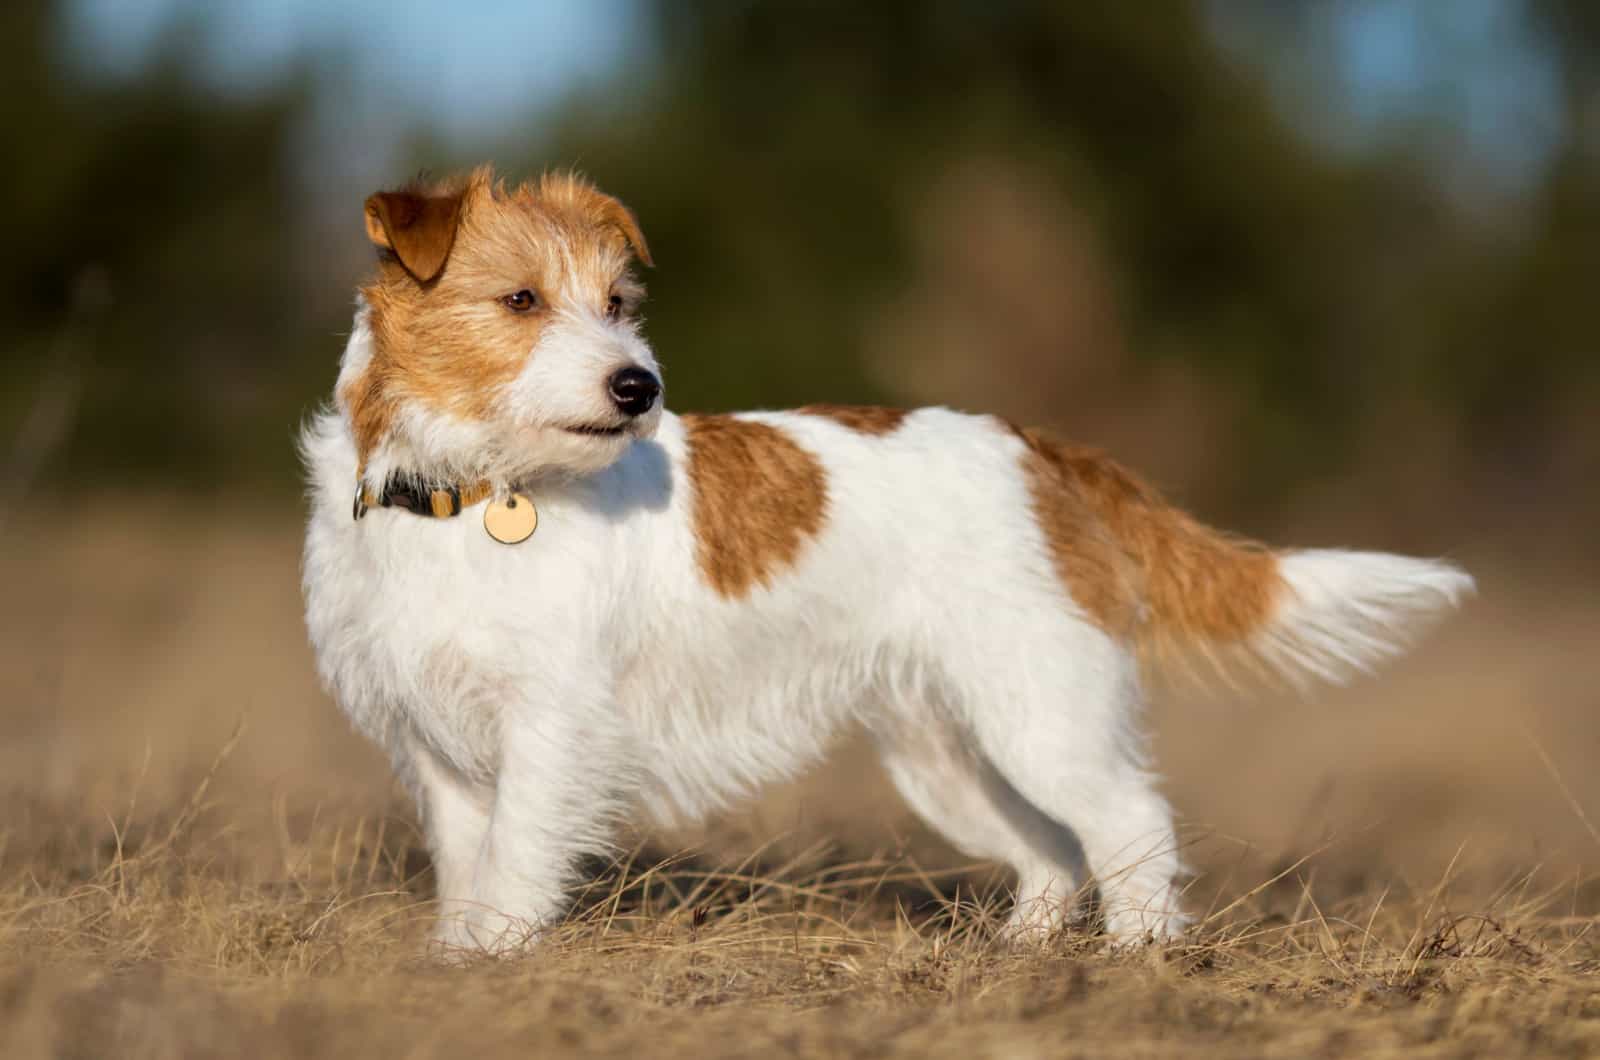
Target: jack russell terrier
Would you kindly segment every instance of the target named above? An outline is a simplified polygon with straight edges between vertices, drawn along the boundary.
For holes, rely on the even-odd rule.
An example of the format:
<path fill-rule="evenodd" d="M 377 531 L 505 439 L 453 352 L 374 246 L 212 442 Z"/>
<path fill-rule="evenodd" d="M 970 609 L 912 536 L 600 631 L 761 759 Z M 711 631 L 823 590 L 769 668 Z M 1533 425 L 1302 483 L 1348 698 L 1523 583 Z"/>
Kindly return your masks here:
<path fill-rule="evenodd" d="M 604 848 L 625 813 L 668 824 L 696 819 L 817 762 L 844 731 L 864 728 L 909 807 L 966 853 L 1007 863 L 1019 878 L 1009 934 L 1042 937 L 1069 915 L 1079 889 L 1096 888 L 1107 934 L 1118 943 L 1170 936 L 1186 924 L 1173 883 L 1180 868 L 1170 808 L 1154 784 L 1141 741 L 1142 672 L 1183 659 L 1335 681 L 1396 654 L 1434 617 L 1473 589 L 1470 577 L 1446 562 L 1337 550 L 1273 550 L 1207 529 L 1101 454 L 981 414 L 821 405 L 784 412 L 675 416 L 663 408 L 660 370 L 635 316 L 644 291 L 631 266 L 652 259 L 631 211 L 577 176 L 551 175 L 509 188 L 485 166 L 461 177 L 370 196 L 364 218 L 379 264 L 361 294 L 331 407 L 311 420 L 301 441 L 312 490 L 303 572 L 309 632 L 325 682 L 356 726 L 386 749 L 418 802 L 436 872 L 441 944 L 492 951 L 524 945 L 560 916 L 580 857 Z"/>

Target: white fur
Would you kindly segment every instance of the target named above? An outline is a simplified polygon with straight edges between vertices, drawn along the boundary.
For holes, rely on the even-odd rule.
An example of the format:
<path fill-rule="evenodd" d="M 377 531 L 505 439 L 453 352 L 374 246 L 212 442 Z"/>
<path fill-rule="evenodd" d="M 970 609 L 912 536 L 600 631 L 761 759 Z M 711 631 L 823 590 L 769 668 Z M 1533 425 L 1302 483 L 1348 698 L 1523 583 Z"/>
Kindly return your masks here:
<path fill-rule="evenodd" d="M 892 778 L 913 809 L 970 853 L 1007 861 L 1020 875 L 1014 931 L 1042 930 L 1060 921 L 1075 890 L 1094 879 L 1115 939 L 1165 935 L 1183 925 L 1172 883 L 1179 867 L 1169 810 L 1147 771 L 1137 724 L 1143 700 L 1133 650 L 1088 621 L 1060 585 L 1030 505 L 1019 440 L 989 419 L 924 408 L 886 437 L 867 436 L 821 417 L 789 413 L 746 414 L 780 429 L 822 463 L 828 485 L 824 524 L 791 566 L 737 600 L 715 593 L 697 566 L 683 423 L 657 412 L 624 440 L 553 435 L 553 425 L 597 412 L 602 379 L 621 363 L 655 364 L 633 330 L 584 320 L 556 326 L 506 397 L 505 423 L 492 429 L 416 414 L 374 461 L 370 482 L 392 469 L 478 473 L 523 462 L 512 484 L 536 499 L 541 523 L 531 540 L 509 547 L 487 537 L 478 507 L 443 521 L 380 508 L 351 519 L 356 453 L 345 417 L 331 410 L 309 424 L 303 442 L 313 495 L 304 571 L 308 625 L 324 679 L 357 727 L 387 748 L 419 800 L 437 870 L 445 944 L 496 949 L 525 940 L 559 916 L 577 858 L 605 846 L 617 816 L 641 810 L 656 821 L 696 819 L 815 763 L 854 722 L 864 725 L 879 745 Z M 1413 560 L 1299 552 L 1284 567 L 1295 596 L 1260 653 L 1320 671 L 1326 661 L 1362 665 L 1381 655 L 1407 616 L 1454 599 L 1465 583 Z M 346 373 L 366 359 L 371 336 L 360 313 L 345 356 Z"/>
<path fill-rule="evenodd" d="M 1279 555 L 1279 571 L 1292 593 L 1274 621 L 1252 640 L 1251 649 L 1280 674 L 1299 684 L 1306 675 L 1339 684 L 1355 673 L 1370 673 L 1376 664 L 1398 655 L 1443 613 L 1474 591 L 1473 578 L 1449 563 L 1388 554 L 1339 550 L 1298 550 Z"/>

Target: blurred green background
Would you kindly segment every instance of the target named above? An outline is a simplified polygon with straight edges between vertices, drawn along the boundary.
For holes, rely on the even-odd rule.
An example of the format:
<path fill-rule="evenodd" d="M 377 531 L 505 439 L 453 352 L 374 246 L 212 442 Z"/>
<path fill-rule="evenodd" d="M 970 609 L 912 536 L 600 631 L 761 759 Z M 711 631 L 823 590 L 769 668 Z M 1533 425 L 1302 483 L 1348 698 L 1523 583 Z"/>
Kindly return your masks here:
<path fill-rule="evenodd" d="M 783 406 L 811 401 L 937 403 L 1001 413 L 1107 446 L 1208 515 L 1262 533 L 1306 525 L 1399 547 L 1484 548 L 1511 538 L 1593 555 L 1600 449 L 1600 6 L 1585 0 L 1235 0 L 1094 4 L 1010 2 L 622 2 L 465 5 L 467 12 L 382 3 L 78 1 L 10 3 L 0 14 L 7 158 L 0 184 L 11 225 L 0 267 L 0 483 L 13 498 L 108 486 L 206 492 L 296 490 L 295 427 L 330 392 L 355 285 L 371 262 L 358 217 L 364 195 L 413 175 L 492 159 L 511 176 L 575 164 L 636 209 L 655 254 L 646 323 L 677 410 Z"/>

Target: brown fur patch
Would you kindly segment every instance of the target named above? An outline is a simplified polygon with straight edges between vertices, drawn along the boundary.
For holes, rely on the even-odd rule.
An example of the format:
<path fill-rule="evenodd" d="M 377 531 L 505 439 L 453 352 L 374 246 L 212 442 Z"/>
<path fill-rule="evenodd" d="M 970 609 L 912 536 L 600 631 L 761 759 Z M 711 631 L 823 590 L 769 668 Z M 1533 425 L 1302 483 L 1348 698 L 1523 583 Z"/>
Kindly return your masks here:
<path fill-rule="evenodd" d="M 859 406 L 824 404 L 813 404 L 796 409 L 799 413 L 827 418 L 857 432 L 874 436 L 883 436 L 892 433 L 898 428 L 909 413 L 908 410 L 873 406 Z"/>
<path fill-rule="evenodd" d="M 1163 502 L 1153 489 L 1095 449 L 1052 441 L 1035 431 L 1014 429 L 1026 446 L 1023 463 L 1039 524 L 1049 543 L 1058 576 L 1071 595 L 1102 628 L 1117 635 L 1183 635 L 1221 642 L 1237 641 L 1256 631 L 1271 616 L 1282 584 L 1273 553 L 1256 543 L 1238 540 L 1211 529 Z"/>
<path fill-rule="evenodd" d="M 519 374 L 554 311 L 576 307 L 603 314 L 613 294 L 622 297 L 624 314 L 634 311 L 644 292 L 628 268 L 633 257 L 649 262 L 645 241 L 627 208 L 578 177 L 554 173 L 509 189 L 485 166 L 463 176 L 368 199 L 368 230 L 380 247 L 393 242 L 380 261 L 378 275 L 361 289 L 369 310 L 374 343 L 371 362 L 361 377 L 347 383 L 338 395 L 351 420 L 362 461 L 392 428 L 400 402 L 413 400 L 432 410 L 478 420 L 490 418 L 501 389 Z M 520 313 L 509 311 L 500 299 L 526 288 L 537 296 L 536 308 Z M 394 236 L 422 224 L 425 239 L 404 250 Z M 426 283 L 420 277 L 442 246 L 445 256 Z M 453 218 L 453 233 L 443 228 Z"/>
<path fill-rule="evenodd" d="M 379 248 L 391 251 L 414 278 L 423 284 L 431 281 L 443 267 L 454 240 L 462 206 L 461 193 L 432 195 L 410 190 L 376 193 L 368 198 L 365 205 L 366 225 L 369 238 Z"/>
<path fill-rule="evenodd" d="M 805 543 L 819 532 L 825 521 L 828 501 L 825 473 L 819 461 L 780 430 L 768 424 L 721 415 L 684 415 L 688 444 L 688 478 L 693 500 L 693 521 L 698 562 L 703 576 L 719 594 L 732 599 L 745 595 L 757 585 L 768 585 L 775 573 L 795 563 Z"/>

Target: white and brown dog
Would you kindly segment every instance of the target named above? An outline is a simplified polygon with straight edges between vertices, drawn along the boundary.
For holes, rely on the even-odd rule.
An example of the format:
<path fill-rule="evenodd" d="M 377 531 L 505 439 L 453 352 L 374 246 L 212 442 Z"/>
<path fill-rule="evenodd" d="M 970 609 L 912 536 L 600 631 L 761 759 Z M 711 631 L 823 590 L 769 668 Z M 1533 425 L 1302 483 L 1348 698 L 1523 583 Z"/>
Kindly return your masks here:
<path fill-rule="evenodd" d="M 371 196 L 365 225 L 381 261 L 362 291 L 331 409 L 311 422 L 302 441 L 313 490 L 304 568 L 308 626 L 324 679 L 358 728 L 385 747 L 418 799 L 436 869 L 444 943 L 492 950 L 527 941 L 559 915 L 578 858 L 605 845 L 619 815 L 641 809 L 654 821 L 694 819 L 813 764 L 855 723 L 867 729 L 909 806 L 965 852 L 1007 862 L 1019 876 L 1014 932 L 1045 931 L 1092 880 L 1113 939 L 1159 938 L 1181 928 L 1172 815 L 1147 769 L 1140 738 L 1141 667 L 1164 646 L 1334 680 L 1396 653 L 1423 624 L 1472 589 L 1470 577 L 1446 563 L 1349 551 L 1270 551 L 1203 528 L 1103 456 L 982 415 L 827 406 L 734 415 L 675 416 L 663 410 L 659 369 L 634 317 L 642 291 L 629 266 L 650 256 L 631 212 L 581 179 L 561 174 L 508 189 L 486 167 L 458 179 Z"/>

